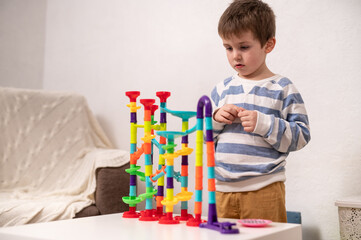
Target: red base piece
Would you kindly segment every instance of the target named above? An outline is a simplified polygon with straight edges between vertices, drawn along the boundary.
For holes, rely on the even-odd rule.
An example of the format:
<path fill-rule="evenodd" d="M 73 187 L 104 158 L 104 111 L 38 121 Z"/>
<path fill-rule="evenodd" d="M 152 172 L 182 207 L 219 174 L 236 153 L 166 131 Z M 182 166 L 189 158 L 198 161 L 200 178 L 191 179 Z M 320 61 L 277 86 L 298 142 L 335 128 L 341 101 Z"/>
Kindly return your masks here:
<path fill-rule="evenodd" d="M 201 215 L 196 215 L 195 218 L 189 219 L 186 224 L 188 226 L 197 227 L 202 223 L 208 222 L 206 220 L 202 220 L 200 216 Z"/>
<path fill-rule="evenodd" d="M 163 211 L 163 207 L 157 207 L 157 208 L 154 213 L 155 217 L 157 217 L 159 219 L 164 216 L 165 216 L 165 213 Z"/>
<path fill-rule="evenodd" d="M 129 207 L 129 211 L 123 213 L 123 218 L 139 218 L 141 214 L 140 213 L 135 211 L 136 208 L 134 207 Z"/>
<path fill-rule="evenodd" d="M 180 223 L 179 220 L 174 219 L 172 215 L 172 213 L 166 213 L 166 215 L 160 218 L 159 223 L 160 224 L 178 224 Z"/>
<path fill-rule="evenodd" d="M 194 218 L 193 215 L 189 214 L 188 215 L 187 209 L 182 209 L 181 212 L 181 216 L 176 216 L 175 219 L 178 220 L 183 221 L 187 221 Z"/>
<path fill-rule="evenodd" d="M 152 214 L 154 213 L 153 209 L 151 210 L 147 210 L 141 211 L 141 215 L 139 219 L 139 221 L 156 221 L 159 219 Z"/>

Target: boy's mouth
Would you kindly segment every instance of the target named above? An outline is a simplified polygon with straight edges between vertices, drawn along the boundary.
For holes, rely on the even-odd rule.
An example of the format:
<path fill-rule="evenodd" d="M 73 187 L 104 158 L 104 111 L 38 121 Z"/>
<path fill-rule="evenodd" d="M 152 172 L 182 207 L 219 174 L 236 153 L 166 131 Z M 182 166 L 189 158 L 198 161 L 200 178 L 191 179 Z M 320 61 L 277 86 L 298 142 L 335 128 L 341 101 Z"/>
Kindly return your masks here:
<path fill-rule="evenodd" d="M 235 68 L 240 69 L 244 67 L 246 65 L 241 64 L 237 64 L 236 63 Z"/>

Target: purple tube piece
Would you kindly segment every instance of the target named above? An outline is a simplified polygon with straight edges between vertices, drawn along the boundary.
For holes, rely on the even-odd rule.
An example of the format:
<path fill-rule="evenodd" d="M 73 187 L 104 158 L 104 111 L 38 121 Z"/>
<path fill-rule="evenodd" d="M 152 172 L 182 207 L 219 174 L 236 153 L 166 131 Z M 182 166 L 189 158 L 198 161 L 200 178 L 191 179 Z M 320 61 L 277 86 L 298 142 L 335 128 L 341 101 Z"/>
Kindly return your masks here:
<path fill-rule="evenodd" d="M 207 117 L 211 117 L 212 115 L 212 105 L 210 100 L 208 96 L 204 95 L 199 99 L 197 107 L 197 118 L 203 118 L 203 107 L 205 107 L 205 116 Z"/>
<path fill-rule="evenodd" d="M 181 165 L 188 165 L 188 156 L 182 156 L 182 160 Z"/>
<path fill-rule="evenodd" d="M 158 189 L 157 196 L 164 196 L 164 186 L 158 186 Z"/>
<path fill-rule="evenodd" d="M 206 141 L 208 142 L 213 141 L 213 130 L 206 130 Z"/>
<path fill-rule="evenodd" d="M 219 221 L 217 219 L 216 204 L 214 203 L 210 204 L 209 203 L 208 210 L 208 220 L 207 220 L 211 225 L 214 221 L 215 222 Z"/>
<path fill-rule="evenodd" d="M 137 116 L 136 112 L 131 112 L 130 115 L 130 120 L 131 118 L 130 122 L 132 123 L 136 123 L 137 121 Z"/>
<path fill-rule="evenodd" d="M 188 140 L 188 135 L 184 136 L 183 135 L 181 143 L 185 143 L 185 144 L 189 143 Z"/>
<path fill-rule="evenodd" d="M 166 113 L 165 112 L 161 112 L 160 115 L 160 123 L 166 123 L 167 121 L 166 117 Z"/>
<path fill-rule="evenodd" d="M 217 217 L 216 209 L 216 205 L 215 203 L 213 204 L 209 204 L 208 216 L 208 220 L 207 223 L 201 223 L 199 227 L 203 228 L 207 228 L 221 232 L 223 234 L 232 234 L 239 233 L 239 229 L 238 228 L 234 228 L 234 229 L 231 227 L 236 225 L 236 223 L 224 222 L 218 222 Z"/>
<path fill-rule="evenodd" d="M 131 186 L 135 186 L 136 184 L 136 175 L 130 175 L 130 184 Z"/>
<path fill-rule="evenodd" d="M 170 188 L 174 188 L 173 179 L 174 178 L 168 177 L 167 178 L 167 188 L 169 189 Z"/>
<path fill-rule="evenodd" d="M 223 234 L 237 234 L 239 233 L 239 229 L 237 228 L 233 228 L 231 227 L 236 225 L 236 223 L 224 222 L 215 222 L 211 223 L 207 222 L 208 223 L 201 223 L 199 226 L 199 227 L 204 228 L 206 228 L 218 231 Z"/>

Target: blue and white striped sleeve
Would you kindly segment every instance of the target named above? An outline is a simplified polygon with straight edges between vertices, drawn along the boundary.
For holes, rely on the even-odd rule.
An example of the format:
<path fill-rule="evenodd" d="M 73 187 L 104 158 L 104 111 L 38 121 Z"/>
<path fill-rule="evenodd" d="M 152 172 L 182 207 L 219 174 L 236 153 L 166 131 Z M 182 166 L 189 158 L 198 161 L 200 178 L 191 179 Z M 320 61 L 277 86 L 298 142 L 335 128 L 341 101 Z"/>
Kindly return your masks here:
<path fill-rule="evenodd" d="M 298 150 L 304 147 L 310 140 L 310 130 L 308 117 L 303 100 L 300 94 L 292 83 L 293 82 L 288 82 L 286 86 L 284 86 L 284 95 L 281 112 L 281 117 L 277 117 L 274 115 L 269 115 L 259 112 L 258 113 L 257 123 L 254 132 L 264 137 L 265 141 L 269 143 L 275 149 L 280 152 L 284 152 L 285 153 Z"/>

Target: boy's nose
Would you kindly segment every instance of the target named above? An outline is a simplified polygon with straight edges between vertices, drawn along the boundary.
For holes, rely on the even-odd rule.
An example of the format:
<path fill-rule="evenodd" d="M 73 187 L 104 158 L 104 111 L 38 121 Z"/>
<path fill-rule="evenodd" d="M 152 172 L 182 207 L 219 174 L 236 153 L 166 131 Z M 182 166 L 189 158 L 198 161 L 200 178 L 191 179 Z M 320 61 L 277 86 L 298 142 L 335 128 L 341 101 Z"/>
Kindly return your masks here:
<path fill-rule="evenodd" d="M 240 55 L 239 50 L 238 52 L 237 50 L 233 52 L 233 59 L 238 60 L 242 59 L 241 58 L 241 53 Z"/>

